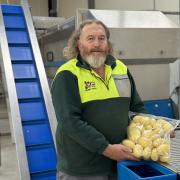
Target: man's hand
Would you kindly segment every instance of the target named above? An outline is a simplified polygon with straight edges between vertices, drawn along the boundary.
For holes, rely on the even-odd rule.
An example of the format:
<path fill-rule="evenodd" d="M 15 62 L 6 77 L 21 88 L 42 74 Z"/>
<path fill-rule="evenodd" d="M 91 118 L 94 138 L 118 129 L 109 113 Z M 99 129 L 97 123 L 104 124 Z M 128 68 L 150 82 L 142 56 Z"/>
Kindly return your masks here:
<path fill-rule="evenodd" d="M 170 134 L 170 138 L 175 138 L 175 131 L 172 131 Z"/>
<path fill-rule="evenodd" d="M 107 157 L 113 160 L 119 161 L 122 160 L 137 160 L 135 161 L 140 160 L 138 159 L 132 154 L 132 150 L 129 148 L 121 144 L 112 144 L 114 145 L 109 144 L 105 150 L 104 150 L 102 154 Z"/>

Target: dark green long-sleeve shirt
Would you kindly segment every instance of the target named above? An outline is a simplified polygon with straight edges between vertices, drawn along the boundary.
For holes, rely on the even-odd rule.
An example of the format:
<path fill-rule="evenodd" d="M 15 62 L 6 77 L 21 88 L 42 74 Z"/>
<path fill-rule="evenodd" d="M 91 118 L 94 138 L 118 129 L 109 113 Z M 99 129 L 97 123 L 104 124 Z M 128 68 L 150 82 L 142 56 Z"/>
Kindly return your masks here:
<path fill-rule="evenodd" d="M 71 175 L 79 176 L 107 175 L 114 173 L 116 170 L 116 162 L 105 157 L 102 153 L 109 143 L 112 144 L 120 143 L 126 136 L 126 132 L 128 124 L 128 111 L 141 112 L 145 112 L 144 106 L 138 94 L 132 77 L 125 65 L 116 60 L 112 56 L 108 56 L 106 61 L 107 79 L 103 80 L 95 73 L 90 68 L 85 61 L 80 58 L 71 60 L 60 68 L 52 84 L 52 94 L 53 102 L 58 122 L 58 125 L 56 133 L 56 139 L 58 154 L 58 170 L 60 170 Z M 117 75 L 121 70 L 117 69 L 121 67 L 125 69 L 121 72 L 126 72 L 128 78 L 130 83 L 130 97 L 121 97 L 118 93 L 114 81 L 113 74 Z"/>

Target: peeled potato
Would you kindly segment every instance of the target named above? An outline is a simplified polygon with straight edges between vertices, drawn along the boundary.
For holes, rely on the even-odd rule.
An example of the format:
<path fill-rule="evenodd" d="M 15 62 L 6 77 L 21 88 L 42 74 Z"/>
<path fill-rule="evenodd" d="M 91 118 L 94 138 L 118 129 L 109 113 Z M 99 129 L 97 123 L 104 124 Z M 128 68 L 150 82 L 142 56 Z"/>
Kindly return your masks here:
<path fill-rule="evenodd" d="M 141 120 L 143 117 L 138 115 L 134 117 L 133 120 L 134 123 L 141 123 L 143 121 Z"/>
<path fill-rule="evenodd" d="M 150 124 L 150 118 L 148 117 L 143 117 L 142 124 L 145 126 Z"/>
<path fill-rule="evenodd" d="M 155 148 L 153 148 L 151 154 L 151 159 L 154 161 L 158 161 L 159 155 L 158 157 L 157 149 Z"/>
<path fill-rule="evenodd" d="M 164 139 L 160 138 L 158 138 L 153 141 L 153 146 L 157 148 L 159 146 L 165 142 Z"/>
<path fill-rule="evenodd" d="M 158 128 L 157 126 L 154 130 L 153 128 L 153 132 L 156 134 L 158 134 L 162 136 L 164 133 L 163 128 L 161 127 Z"/>
<path fill-rule="evenodd" d="M 153 118 L 151 118 L 150 123 L 151 126 L 155 125 L 153 124 L 156 123 L 156 120 Z"/>
<path fill-rule="evenodd" d="M 132 149 L 134 148 L 135 144 L 134 142 L 128 139 L 126 139 L 122 141 L 122 144 Z"/>
<path fill-rule="evenodd" d="M 135 157 L 140 158 L 142 157 L 143 149 L 141 145 L 137 144 L 136 144 L 133 149 L 133 153 Z"/>
<path fill-rule="evenodd" d="M 162 128 L 162 124 L 159 122 L 155 122 L 153 125 L 153 129 L 161 129 Z"/>
<path fill-rule="evenodd" d="M 147 130 L 152 130 L 152 125 L 150 123 L 148 126 L 147 124 L 144 128 Z"/>
<path fill-rule="evenodd" d="M 128 126 L 128 131 L 131 131 L 131 129 L 136 128 L 136 124 L 134 122 L 130 122 L 132 123 Z"/>
<path fill-rule="evenodd" d="M 147 130 L 143 129 L 142 132 L 142 136 L 147 138 L 151 138 L 152 132 L 152 130 Z"/>
<path fill-rule="evenodd" d="M 138 142 L 137 141 L 141 135 L 141 131 L 137 128 L 132 128 L 131 131 L 129 131 L 128 137 L 130 137 L 128 138 L 134 142 Z"/>
<path fill-rule="evenodd" d="M 152 145 L 152 143 L 151 139 L 144 137 L 140 137 L 138 140 L 138 144 L 139 144 L 144 148 L 145 148 Z"/>
<path fill-rule="evenodd" d="M 159 158 L 161 162 L 168 163 L 170 162 L 170 156 L 168 155 L 164 155 L 166 156 L 160 156 L 160 158 Z"/>
<path fill-rule="evenodd" d="M 159 138 L 160 136 L 160 135 L 152 132 L 150 136 L 151 140 L 153 141 Z"/>
<path fill-rule="evenodd" d="M 168 121 L 166 121 L 163 119 L 159 119 L 158 118 L 157 123 L 161 123 L 159 124 L 163 125 Z"/>
<path fill-rule="evenodd" d="M 150 118 L 148 117 L 143 117 L 142 124 L 145 125 L 145 126 L 150 124 Z"/>
<path fill-rule="evenodd" d="M 173 127 L 170 123 L 166 122 L 163 126 L 163 129 L 165 133 L 170 133 L 173 129 Z"/>
<path fill-rule="evenodd" d="M 168 155 L 170 151 L 170 144 L 161 144 L 158 148 L 157 146 L 157 151 L 158 155 L 165 156 L 163 155 Z"/>
<path fill-rule="evenodd" d="M 146 147 L 143 151 L 143 155 L 142 153 L 144 159 L 147 160 L 149 160 L 151 156 L 151 148 L 150 147 Z"/>

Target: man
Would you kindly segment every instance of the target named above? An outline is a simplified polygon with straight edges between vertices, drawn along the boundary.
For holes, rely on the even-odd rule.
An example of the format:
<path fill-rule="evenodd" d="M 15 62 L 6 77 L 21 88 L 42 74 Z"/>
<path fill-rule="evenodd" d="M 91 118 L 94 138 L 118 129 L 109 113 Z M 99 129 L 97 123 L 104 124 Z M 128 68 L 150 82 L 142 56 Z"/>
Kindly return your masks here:
<path fill-rule="evenodd" d="M 79 29 L 76 30 L 68 42 L 68 46 L 64 49 L 64 53 L 69 61 L 58 69 L 52 85 L 52 94 L 53 102 L 58 122 L 56 136 L 58 156 L 58 179 L 63 180 L 105 180 L 116 179 L 116 163 L 120 160 L 137 160 L 129 149 L 120 143 L 126 136 L 126 132 L 128 124 L 128 111 L 145 112 L 144 106 L 136 90 L 133 79 L 126 66 L 119 60 L 112 56 L 113 52 L 112 46 L 109 40 L 110 36 L 109 30 L 101 21 L 93 20 L 87 20 L 80 25 Z"/>

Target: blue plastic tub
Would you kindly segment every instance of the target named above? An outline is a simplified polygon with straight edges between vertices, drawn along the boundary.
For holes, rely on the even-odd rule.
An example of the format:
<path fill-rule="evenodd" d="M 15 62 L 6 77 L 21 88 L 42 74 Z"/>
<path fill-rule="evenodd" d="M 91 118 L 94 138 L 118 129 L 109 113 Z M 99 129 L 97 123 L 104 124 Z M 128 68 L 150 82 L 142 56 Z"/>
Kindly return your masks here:
<path fill-rule="evenodd" d="M 118 162 L 117 166 L 118 168 L 118 180 L 176 180 L 177 178 L 177 174 L 167 168 L 157 163 L 150 161 L 142 161 L 144 160 L 136 162 L 137 161 L 122 161 Z"/>

